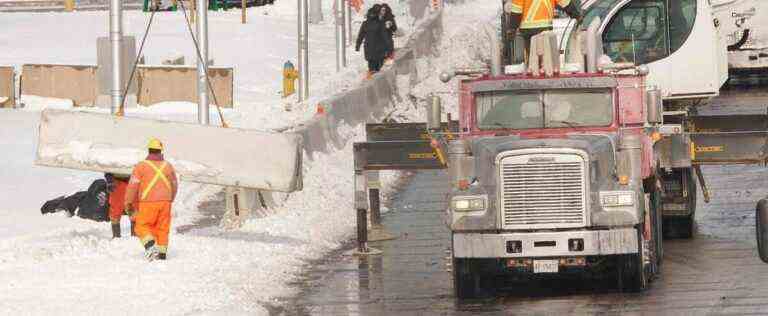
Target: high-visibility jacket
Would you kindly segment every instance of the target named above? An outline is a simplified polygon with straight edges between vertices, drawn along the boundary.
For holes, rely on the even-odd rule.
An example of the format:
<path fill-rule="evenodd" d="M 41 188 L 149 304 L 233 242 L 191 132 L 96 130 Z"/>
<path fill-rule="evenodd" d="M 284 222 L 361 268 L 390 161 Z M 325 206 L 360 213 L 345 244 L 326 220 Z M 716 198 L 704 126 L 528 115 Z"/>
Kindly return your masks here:
<path fill-rule="evenodd" d="M 123 213 L 124 209 L 126 193 L 128 185 L 128 181 L 120 179 L 114 179 L 114 187 L 113 191 L 109 195 L 110 219 L 115 219 L 119 220 Z"/>
<path fill-rule="evenodd" d="M 157 160 L 152 159 L 148 159 L 138 163 L 133 170 L 126 193 L 126 201 L 150 202 L 165 201 L 174 201 L 177 191 L 177 180 L 174 168 L 170 163 L 161 159 Z"/>
<path fill-rule="evenodd" d="M 555 10 L 555 5 L 565 8 L 570 4 L 571 0 L 510 0 L 507 4 L 509 13 L 521 14 L 521 21 L 520 28 L 523 29 L 552 27 Z"/>

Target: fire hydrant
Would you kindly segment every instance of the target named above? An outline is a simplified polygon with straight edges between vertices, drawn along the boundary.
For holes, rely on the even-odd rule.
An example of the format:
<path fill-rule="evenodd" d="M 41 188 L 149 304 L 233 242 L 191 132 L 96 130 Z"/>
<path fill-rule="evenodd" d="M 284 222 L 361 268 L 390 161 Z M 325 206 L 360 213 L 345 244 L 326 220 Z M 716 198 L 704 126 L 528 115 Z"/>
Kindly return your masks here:
<path fill-rule="evenodd" d="M 295 80 L 299 78 L 299 74 L 297 70 L 295 70 L 294 66 L 290 61 L 286 61 L 284 65 L 283 74 L 283 98 L 287 97 L 295 93 Z"/>

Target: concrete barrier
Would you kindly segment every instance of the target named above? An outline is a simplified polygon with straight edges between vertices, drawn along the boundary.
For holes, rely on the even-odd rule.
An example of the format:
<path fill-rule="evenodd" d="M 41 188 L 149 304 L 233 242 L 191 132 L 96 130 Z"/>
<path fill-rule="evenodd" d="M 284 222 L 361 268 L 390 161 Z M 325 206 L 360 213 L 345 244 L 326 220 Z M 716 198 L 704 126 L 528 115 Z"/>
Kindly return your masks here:
<path fill-rule="evenodd" d="M 15 107 L 16 102 L 15 89 L 15 72 L 13 66 L 0 66 L 0 108 L 10 108 Z"/>
<path fill-rule="evenodd" d="M 342 149 L 348 141 L 339 135 L 338 128 L 340 124 L 355 125 L 365 122 L 376 120 L 381 118 L 388 106 L 400 101 L 397 86 L 397 75 L 410 75 L 410 81 L 411 87 L 424 79 L 417 71 L 417 59 L 433 57 L 438 54 L 437 46 L 443 33 L 442 22 L 442 11 L 436 11 L 426 16 L 410 36 L 406 43 L 405 47 L 397 51 L 394 65 L 374 75 L 374 77 L 355 88 L 340 93 L 320 102 L 326 109 L 325 114 L 319 114 L 304 125 L 294 130 L 303 136 L 305 153 L 309 159 L 313 159 L 314 154 L 320 152 L 326 153 L 334 149 Z"/>
<path fill-rule="evenodd" d="M 178 101 L 197 102 L 197 68 L 193 66 L 169 65 L 156 66 L 140 65 L 137 70 L 138 100 L 139 105 L 149 105 L 161 102 L 172 101 Z M 220 106 L 229 108 L 233 107 L 234 69 L 230 67 L 209 67 L 210 81 Z"/>
<path fill-rule="evenodd" d="M 47 109 L 41 115 L 35 164 L 52 167 L 122 174 L 131 174 L 132 167 L 146 156 L 146 140 L 156 136 L 167 144 L 165 155 L 174 166 L 181 179 L 193 182 L 250 188 L 271 191 L 292 192 L 301 188 L 302 140 L 298 135 L 291 133 L 276 134 L 251 130 L 125 117 L 116 117 L 106 114 Z"/>
<path fill-rule="evenodd" d="M 20 94 L 66 99 L 72 100 L 75 106 L 91 106 L 95 103 L 97 90 L 96 73 L 97 67 L 94 65 L 67 65 L 45 64 L 27 64 L 22 66 L 22 77 L 20 87 Z"/>
<path fill-rule="evenodd" d="M 21 94 L 72 100 L 75 106 L 92 106 L 96 104 L 100 86 L 98 82 L 98 67 L 94 65 L 26 64 L 22 66 Z M 136 83 L 138 90 L 137 100 L 140 105 L 148 106 L 159 102 L 176 101 L 197 102 L 196 83 L 197 78 L 196 67 L 192 66 L 181 66 L 165 65 L 159 66 L 141 65 L 137 68 Z M 211 82 L 217 98 L 221 106 L 231 108 L 233 104 L 234 69 L 230 67 L 209 67 Z"/>

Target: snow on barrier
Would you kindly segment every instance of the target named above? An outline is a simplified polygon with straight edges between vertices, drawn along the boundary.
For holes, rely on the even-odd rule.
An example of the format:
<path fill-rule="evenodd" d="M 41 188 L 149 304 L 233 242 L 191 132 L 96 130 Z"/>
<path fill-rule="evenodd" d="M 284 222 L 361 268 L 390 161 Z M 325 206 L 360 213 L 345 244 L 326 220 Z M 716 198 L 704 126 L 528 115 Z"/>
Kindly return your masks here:
<path fill-rule="evenodd" d="M 248 130 L 124 117 L 118 117 L 102 114 L 49 109 L 42 112 L 35 164 L 46 166 L 122 174 L 130 174 L 133 166 L 146 156 L 146 141 L 152 137 L 160 138 L 166 145 L 165 156 L 175 167 L 181 179 L 187 181 L 272 191 L 291 192 L 301 188 L 301 155 L 302 140 L 299 135 L 289 133 L 277 134 Z"/>
<path fill-rule="evenodd" d="M 442 25 L 442 11 L 436 11 L 426 16 L 411 35 L 403 49 L 398 49 L 393 66 L 379 72 L 359 87 L 340 93 L 320 102 L 327 109 L 325 114 L 317 116 L 295 131 L 304 137 L 304 149 L 311 160 L 314 152 L 328 152 L 334 148 L 340 149 L 347 143 L 339 134 L 337 128 L 343 122 L 349 125 L 353 125 L 379 118 L 383 115 L 387 106 L 398 101 L 396 77 L 400 75 L 410 75 L 410 84 L 414 85 L 422 80 L 418 73 L 416 63 L 418 59 L 434 56 L 438 53 L 437 46 L 443 32 Z"/>

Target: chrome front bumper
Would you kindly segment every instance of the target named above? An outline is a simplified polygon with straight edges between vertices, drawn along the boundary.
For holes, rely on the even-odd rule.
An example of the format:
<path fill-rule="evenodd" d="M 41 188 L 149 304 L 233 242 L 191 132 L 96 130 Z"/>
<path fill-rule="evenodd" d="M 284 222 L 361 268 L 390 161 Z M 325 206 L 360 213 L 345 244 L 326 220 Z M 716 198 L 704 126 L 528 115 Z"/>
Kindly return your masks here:
<path fill-rule="evenodd" d="M 455 258 L 508 258 L 541 257 L 586 256 L 624 254 L 638 253 L 638 238 L 637 231 L 633 228 L 622 228 L 618 229 L 591 231 L 575 231 L 526 233 L 482 234 L 476 233 L 454 233 L 453 238 L 453 252 Z M 585 248 L 581 251 L 569 251 L 568 239 L 583 239 Z M 522 241 L 522 249 L 521 253 L 507 253 L 507 241 Z"/>

